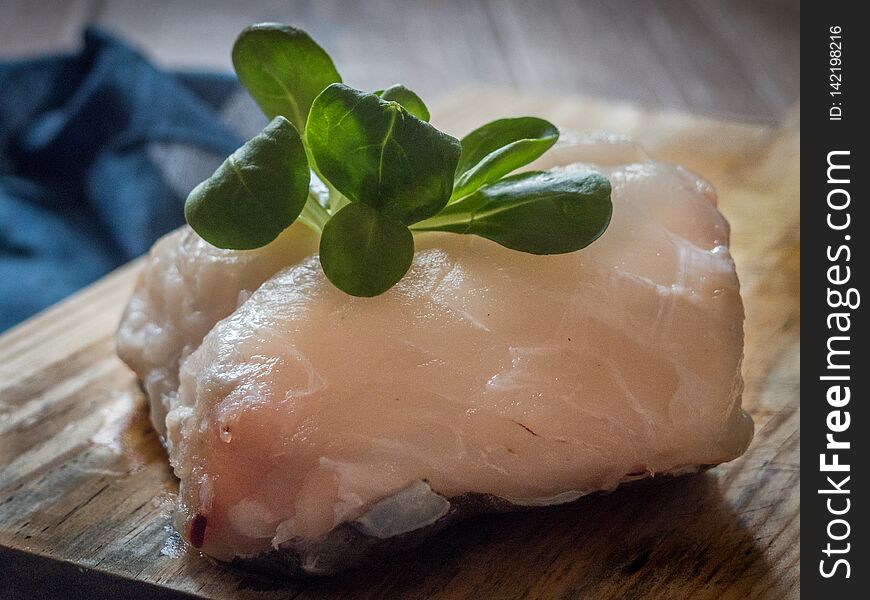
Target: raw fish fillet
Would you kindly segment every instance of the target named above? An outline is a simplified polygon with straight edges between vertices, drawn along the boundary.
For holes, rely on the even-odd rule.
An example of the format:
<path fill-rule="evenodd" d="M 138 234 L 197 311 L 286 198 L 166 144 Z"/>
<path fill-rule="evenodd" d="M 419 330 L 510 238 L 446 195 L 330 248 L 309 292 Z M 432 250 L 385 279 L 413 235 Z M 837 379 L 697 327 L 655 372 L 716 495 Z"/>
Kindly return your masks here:
<path fill-rule="evenodd" d="M 123 316 L 116 339 L 119 355 L 137 374 L 151 402 L 151 421 L 161 437 L 165 435 L 165 416 L 177 392 L 179 365 L 200 343 L 216 322 L 231 314 L 247 297 L 278 270 L 317 251 L 318 238 L 302 223 L 295 223 L 270 244 L 257 250 L 242 252 L 219 249 L 207 243 L 188 227 L 183 227 L 159 239 L 151 249 L 144 269 Z"/>
<path fill-rule="evenodd" d="M 123 357 L 143 379 L 158 419 L 164 409 L 170 460 L 181 483 L 175 525 L 193 545 L 212 557 L 311 573 L 329 573 L 429 534 L 467 513 L 561 503 L 641 477 L 689 472 L 738 457 L 752 440 L 752 420 L 740 409 L 743 307 L 728 244 L 729 231 L 708 183 L 680 168 L 648 160 L 630 144 L 620 140 L 589 142 L 556 149 L 556 158 L 587 161 L 565 169 L 603 172 L 613 183 L 613 221 L 605 234 L 588 248 L 568 255 L 536 256 L 512 251 L 479 237 L 431 233 L 416 236 L 417 251 L 411 271 L 398 285 L 378 298 L 352 298 L 327 282 L 305 232 L 287 232 L 288 251 L 265 248 L 249 263 L 249 253 L 211 250 L 188 231 L 168 236 L 153 253 L 118 335 Z"/>

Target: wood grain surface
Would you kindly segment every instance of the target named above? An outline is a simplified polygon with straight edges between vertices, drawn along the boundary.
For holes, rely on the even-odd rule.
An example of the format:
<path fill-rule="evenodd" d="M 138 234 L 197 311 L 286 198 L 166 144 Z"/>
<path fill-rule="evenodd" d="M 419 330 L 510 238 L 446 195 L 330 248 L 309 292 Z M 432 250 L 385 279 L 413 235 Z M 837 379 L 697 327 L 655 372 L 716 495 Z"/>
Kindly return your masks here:
<path fill-rule="evenodd" d="M 282 21 L 305 28 L 329 51 L 347 82 L 361 89 L 378 89 L 400 80 L 429 100 L 468 86 L 485 85 L 514 90 L 577 94 L 632 101 L 647 106 L 776 123 L 799 97 L 799 32 L 800 8 L 798 0 L 541 0 L 367 0 L 361 3 L 342 0 L 59 0 L 0 0 L 0 58 L 77 47 L 83 26 L 91 22 L 125 37 L 162 65 L 230 70 L 230 46 L 241 28 L 256 21 Z"/>
<path fill-rule="evenodd" d="M 184 550 L 167 517 L 176 483 L 166 463 L 165 454 L 148 422 L 146 404 L 133 375 L 114 354 L 112 336 L 139 267 L 136 262 L 0 337 L 0 597 L 55 595 L 67 597 L 165 597 L 184 592 L 210 598 L 276 599 L 281 598 L 796 598 L 799 592 L 799 192 L 799 126 L 796 109 L 780 129 L 695 118 L 676 113 L 648 113 L 630 107 L 575 98 L 517 97 L 479 89 L 454 96 L 434 108 L 435 123 L 458 135 L 486 117 L 530 113 L 550 118 L 563 129 L 622 132 L 642 141 L 652 154 L 702 173 L 718 187 L 721 208 L 732 224 L 732 250 L 738 266 L 746 309 L 745 405 L 756 421 L 756 438 L 742 458 L 699 475 L 637 484 L 560 507 L 473 519 L 446 531 L 423 547 L 365 569 L 327 580 L 280 583 L 233 571 Z"/>

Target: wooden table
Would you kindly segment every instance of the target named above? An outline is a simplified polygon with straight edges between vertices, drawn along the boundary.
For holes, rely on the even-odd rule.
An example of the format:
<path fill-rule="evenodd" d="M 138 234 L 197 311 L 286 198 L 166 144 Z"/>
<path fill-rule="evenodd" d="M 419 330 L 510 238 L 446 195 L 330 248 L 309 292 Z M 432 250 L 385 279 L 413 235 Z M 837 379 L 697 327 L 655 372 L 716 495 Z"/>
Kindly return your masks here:
<path fill-rule="evenodd" d="M 460 94 L 433 107 L 434 121 L 452 133 L 463 133 L 486 114 L 540 114 L 564 128 L 624 132 L 642 140 L 653 154 L 705 174 L 719 189 L 722 209 L 733 225 L 732 244 L 747 312 L 744 407 L 755 417 L 756 437 L 745 456 L 700 475 L 634 486 L 557 508 L 476 519 L 450 529 L 421 548 L 369 569 L 319 582 L 273 584 L 211 565 L 196 554 L 180 552 L 166 516 L 177 484 L 166 465 L 165 455 L 148 423 L 144 399 L 132 375 L 115 355 L 112 337 L 120 312 L 130 293 L 138 265 L 132 264 L 0 338 L 0 589 L 29 590 L 36 577 L 42 586 L 149 594 L 185 591 L 213 598 L 453 598 L 622 598 L 626 597 L 757 598 L 796 597 L 799 583 L 799 210 L 799 133 L 796 113 L 782 129 L 700 119 L 675 113 L 642 113 L 631 107 L 574 98 L 518 97 L 482 90 Z"/>
<path fill-rule="evenodd" d="M 342 0 L 291 1 L 281 0 L 111 0 L 1 0 L 0 5 L 0 58 L 78 45 L 82 26 L 92 21 L 131 40 L 163 65 L 230 69 L 230 48 L 236 34 L 248 23 L 267 20 L 288 22 L 306 29 L 330 52 L 348 84 L 372 90 L 400 80 L 430 101 L 472 84 L 518 91 L 565 93 L 632 101 L 649 108 L 666 108 L 721 117 L 778 123 L 799 95 L 799 4 L 797 0 L 549 0 L 532 2 L 515 0 L 368 0 L 359 3 Z"/>

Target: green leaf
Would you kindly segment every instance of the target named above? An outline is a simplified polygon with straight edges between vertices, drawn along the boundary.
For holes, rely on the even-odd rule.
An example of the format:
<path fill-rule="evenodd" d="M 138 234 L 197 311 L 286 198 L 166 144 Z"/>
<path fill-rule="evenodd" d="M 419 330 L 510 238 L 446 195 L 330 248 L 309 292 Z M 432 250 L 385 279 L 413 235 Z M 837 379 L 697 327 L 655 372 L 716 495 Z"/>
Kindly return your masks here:
<path fill-rule="evenodd" d="M 410 267 L 414 253 L 413 237 L 407 226 L 400 222 L 384 215 L 364 203 L 351 203 L 342 208 L 325 225 L 320 243 L 320 260 L 325 274 L 334 285 L 346 293 L 355 296 L 373 297 L 387 291 L 403 277 Z"/>
<path fill-rule="evenodd" d="M 473 192 L 482 186 L 497 180 L 518 168 L 531 162 L 548 150 L 558 140 L 559 132 L 555 126 L 543 119 L 532 117 L 520 117 L 493 121 L 473 131 L 461 140 L 462 152 L 456 173 L 452 199 L 458 199 Z"/>
<path fill-rule="evenodd" d="M 301 133 L 304 129 L 310 107 L 315 97 L 331 83 L 340 82 L 341 78 L 328 54 L 303 31 L 286 25 L 275 23 L 261 23 L 245 28 L 235 42 L 232 53 L 234 67 L 240 80 L 269 119 L 282 115 L 291 121 Z"/>
<path fill-rule="evenodd" d="M 401 84 L 395 84 L 383 90 L 374 91 L 374 94 L 380 97 L 384 100 L 397 102 L 403 106 L 407 111 L 419 119 L 428 122 L 430 119 L 430 114 L 425 104 L 419 96 L 414 92 Z"/>
<path fill-rule="evenodd" d="M 188 223 L 204 239 L 216 247 L 232 249 L 250 249 L 264 246 L 273 240 L 298 217 L 308 197 L 310 173 L 305 151 L 298 132 L 288 120 L 279 116 L 272 120 L 262 131 L 227 158 L 210 177 L 198 185 L 188 196 L 185 206 L 185 216 Z"/>
<path fill-rule="evenodd" d="M 350 200 L 367 204 L 385 215 L 408 224 L 430 217 L 444 207 L 451 194 L 454 174 L 460 152 L 459 142 L 411 114 L 397 102 L 385 101 L 373 94 L 367 94 L 341 84 L 333 84 L 324 90 L 313 102 L 306 130 L 306 138 L 317 167 L 335 188 Z"/>
<path fill-rule="evenodd" d="M 594 173 L 585 174 L 562 171 L 538 171 L 513 175 L 480 189 L 475 193 L 449 205 L 438 215 L 413 227 L 415 231 L 444 231 L 482 236 L 512 249 L 534 254 L 554 254 L 571 252 L 581 249 L 600 237 L 609 224 L 612 212 L 611 185 L 605 177 Z"/>

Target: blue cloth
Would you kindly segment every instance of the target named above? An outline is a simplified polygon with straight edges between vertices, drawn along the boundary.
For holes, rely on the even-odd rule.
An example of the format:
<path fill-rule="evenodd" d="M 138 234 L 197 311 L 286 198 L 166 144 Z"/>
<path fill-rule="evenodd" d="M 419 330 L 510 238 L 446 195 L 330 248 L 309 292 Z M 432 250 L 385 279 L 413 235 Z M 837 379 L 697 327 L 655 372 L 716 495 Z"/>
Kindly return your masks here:
<path fill-rule="evenodd" d="M 222 74 L 183 74 L 160 71 L 131 48 L 103 32 L 88 29 L 81 52 L 0 64 L 0 332 L 50 305 L 125 262 L 147 251 L 156 238 L 183 223 L 183 200 L 190 188 L 211 172 L 230 153 L 243 143 L 244 134 L 228 126 L 224 110 L 240 89 L 234 77 Z"/>

